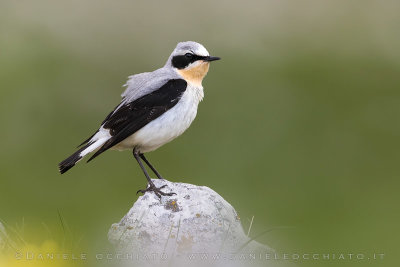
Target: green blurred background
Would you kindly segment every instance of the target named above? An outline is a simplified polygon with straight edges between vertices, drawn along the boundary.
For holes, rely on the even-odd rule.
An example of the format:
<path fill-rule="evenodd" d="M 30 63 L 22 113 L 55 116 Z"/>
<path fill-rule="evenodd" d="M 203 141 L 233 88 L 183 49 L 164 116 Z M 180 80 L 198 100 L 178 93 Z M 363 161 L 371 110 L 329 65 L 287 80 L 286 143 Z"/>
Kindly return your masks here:
<path fill-rule="evenodd" d="M 236 208 L 246 230 L 253 215 L 252 236 L 267 229 L 288 226 L 293 228 L 275 230 L 257 239 L 282 252 L 331 253 L 385 253 L 385 259 L 378 261 L 298 261 L 299 266 L 395 266 L 398 261 L 400 213 L 399 205 L 400 115 L 400 1 L 203 1 L 199 2 L 179 1 L 1 1 L 0 6 L 0 118 L 1 131 L 0 170 L 0 219 L 10 225 L 25 224 L 24 238 L 34 243 L 46 239 L 46 228 L 56 228 L 60 223 L 58 210 L 83 251 L 110 250 L 106 234 L 111 224 L 120 220 L 137 198 L 135 191 L 145 187 L 145 178 L 129 152 L 109 151 L 89 164 L 82 163 L 63 176 L 57 172 L 57 163 L 73 152 L 75 147 L 92 133 L 107 114 L 119 101 L 127 76 L 162 67 L 178 41 L 194 40 L 204 44 L 211 54 L 222 57 L 222 61 L 213 64 L 204 82 L 205 98 L 199 107 L 198 116 L 188 131 L 179 138 L 147 156 L 168 180 L 210 186 Z"/>

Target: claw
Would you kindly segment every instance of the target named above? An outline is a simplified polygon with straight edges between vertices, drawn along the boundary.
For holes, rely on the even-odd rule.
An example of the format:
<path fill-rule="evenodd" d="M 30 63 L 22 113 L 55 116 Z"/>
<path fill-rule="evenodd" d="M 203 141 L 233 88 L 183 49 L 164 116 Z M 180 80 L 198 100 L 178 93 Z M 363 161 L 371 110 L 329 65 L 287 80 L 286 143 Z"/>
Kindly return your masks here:
<path fill-rule="evenodd" d="M 136 193 L 136 195 L 139 193 L 146 193 L 142 190 L 138 190 Z"/>
<path fill-rule="evenodd" d="M 150 184 L 147 188 L 142 190 L 138 190 L 136 194 L 140 193 L 145 194 L 147 192 L 154 192 L 157 197 L 161 198 L 161 196 L 170 196 L 175 195 L 177 194 L 172 192 L 170 193 L 166 193 L 161 191 L 161 189 L 165 188 L 168 185 L 164 185 L 158 188 L 153 184 Z"/>

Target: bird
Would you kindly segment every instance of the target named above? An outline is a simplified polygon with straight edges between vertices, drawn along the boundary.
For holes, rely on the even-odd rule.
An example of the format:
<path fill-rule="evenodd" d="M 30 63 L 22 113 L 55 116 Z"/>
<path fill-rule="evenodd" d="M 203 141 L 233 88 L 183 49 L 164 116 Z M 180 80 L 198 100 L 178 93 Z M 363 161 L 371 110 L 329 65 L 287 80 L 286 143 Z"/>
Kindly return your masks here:
<path fill-rule="evenodd" d="M 161 175 L 147 159 L 144 154 L 153 151 L 176 138 L 188 129 L 196 116 L 199 103 L 203 100 L 204 94 L 202 82 L 209 69 L 210 62 L 220 60 L 220 57 L 211 56 L 202 44 L 191 41 L 185 42 L 179 42 L 169 57 L 164 66 L 151 72 L 146 72 L 129 76 L 125 85 L 126 89 L 121 95 L 121 102 L 105 118 L 96 132 L 79 145 L 76 152 L 58 164 L 59 172 L 63 174 L 73 167 L 82 159 L 92 153 L 91 157 L 86 161 L 89 162 L 107 150 L 131 150 L 146 178 L 148 183 L 146 189 L 138 190 L 137 193 L 154 192 L 159 198 L 176 194 L 161 191 L 166 185 L 157 188 L 152 181 L 143 163 L 147 165 L 159 179 L 164 179 Z"/>

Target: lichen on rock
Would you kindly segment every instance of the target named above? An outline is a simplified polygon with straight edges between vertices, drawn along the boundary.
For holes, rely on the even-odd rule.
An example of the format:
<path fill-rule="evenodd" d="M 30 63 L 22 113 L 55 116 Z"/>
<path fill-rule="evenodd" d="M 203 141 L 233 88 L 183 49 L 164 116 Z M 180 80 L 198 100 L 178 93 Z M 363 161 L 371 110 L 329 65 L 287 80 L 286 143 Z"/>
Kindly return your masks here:
<path fill-rule="evenodd" d="M 255 241 L 251 241 L 244 232 L 238 215 L 234 208 L 218 194 L 210 188 L 183 183 L 175 183 L 164 180 L 154 180 L 154 184 L 158 187 L 165 185 L 164 192 L 173 192 L 177 195 L 157 197 L 153 192 L 148 192 L 138 198 L 133 206 L 120 222 L 112 225 L 109 232 L 109 240 L 114 246 L 118 252 L 147 253 L 156 253 L 165 255 L 169 258 L 183 258 L 189 253 L 224 253 L 231 254 L 236 252 L 240 249 L 258 253 L 273 252 L 270 248 Z M 230 266 L 234 266 L 231 262 Z"/>

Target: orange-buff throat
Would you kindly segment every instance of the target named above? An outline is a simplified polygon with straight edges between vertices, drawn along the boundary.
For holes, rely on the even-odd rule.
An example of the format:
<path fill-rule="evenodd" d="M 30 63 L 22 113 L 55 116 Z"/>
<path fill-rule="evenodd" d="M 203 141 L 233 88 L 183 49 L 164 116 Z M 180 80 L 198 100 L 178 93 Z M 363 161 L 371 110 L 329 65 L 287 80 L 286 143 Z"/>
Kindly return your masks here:
<path fill-rule="evenodd" d="M 179 74 L 188 82 L 197 85 L 201 85 L 203 79 L 206 75 L 209 69 L 209 63 L 207 62 L 201 62 L 201 63 L 195 66 L 188 69 L 186 69 L 178 70 Z"/>

